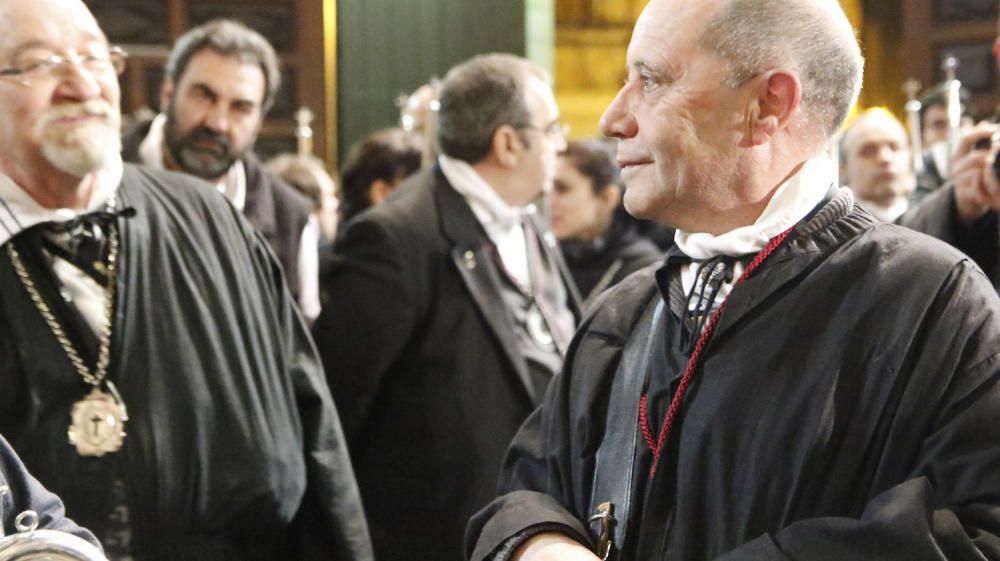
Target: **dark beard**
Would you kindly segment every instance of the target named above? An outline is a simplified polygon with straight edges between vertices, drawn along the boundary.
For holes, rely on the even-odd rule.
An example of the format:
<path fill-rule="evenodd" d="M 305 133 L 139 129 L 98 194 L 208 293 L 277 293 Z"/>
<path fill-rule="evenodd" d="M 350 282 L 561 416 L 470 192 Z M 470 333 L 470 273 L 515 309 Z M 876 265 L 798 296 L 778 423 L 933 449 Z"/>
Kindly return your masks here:
<path fill-rule="evenodd" d="M 172 102 L 166 111 L 166 123 L 164 129 L 164 143 L 173 161 L 186 173 L 208 180 L 215 181 L 225 175 L 233 164 L 244 154 L 245 150 L 236 152 L 226 136 L 203 126 L 196 127 L 180 138 L 176 130 L 176 120 Z M 198 144 L 199 141 L 211 141 L 219 146 L 219 150 L 206 149 Z"/>

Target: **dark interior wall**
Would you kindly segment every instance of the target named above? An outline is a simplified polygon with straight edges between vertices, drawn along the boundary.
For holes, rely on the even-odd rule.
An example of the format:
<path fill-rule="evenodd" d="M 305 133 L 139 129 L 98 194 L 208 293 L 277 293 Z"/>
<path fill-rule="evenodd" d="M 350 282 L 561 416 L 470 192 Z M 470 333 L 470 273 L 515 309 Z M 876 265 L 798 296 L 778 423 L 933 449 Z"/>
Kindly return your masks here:
<path fill-rule="evenodd" d="M 982 118 L 993 116 L 1000 102 L 1000 80 L 991 48 L 997 36 L 998 3 L 994 0 L 903 0 L 904 44 L 908 73 L 929 88 L 944 79 L 941 63 L 950 55 L 958 59 L 957 77 L 972 94 L 972 111 Z M 880 0 L 867 0 L 872 5 Z"/>
<path fill-rule="evenodd" d="M 398 119 L 396 100 L 400 94 L 409 93 L 434 76 L 441 77 L 453 65 L 478 53 L 501 51 L 524 55 L 525 51 L 525 0 L 337 0 L 337 54 L 338 144 L 341 161 L 352 144 L 376 129 L 397 125 Z"/>
<path fill-rule="evenodd" d="M 264 121 L 254 149 L 264 157 L 280 152 L 296 151 L 294 114 L 300 106 L 310 107 L 316 117 L 312 124 L 314 153 L 322 157 L 327 156 L 323 26 L 323 2 L 319 0 L 84 0 L 112 43 L 123 46 L 130 55 L 126 70 L 120 79 L 122 94 L 122 110 L 126 117 L 159 110 L 159 95 L 165 61 L 176 38 L 194 26 L 219 17 L 235 19 L 260 32 L 275 48 L 280 58 L 283 79 L 275 104 Z"/>

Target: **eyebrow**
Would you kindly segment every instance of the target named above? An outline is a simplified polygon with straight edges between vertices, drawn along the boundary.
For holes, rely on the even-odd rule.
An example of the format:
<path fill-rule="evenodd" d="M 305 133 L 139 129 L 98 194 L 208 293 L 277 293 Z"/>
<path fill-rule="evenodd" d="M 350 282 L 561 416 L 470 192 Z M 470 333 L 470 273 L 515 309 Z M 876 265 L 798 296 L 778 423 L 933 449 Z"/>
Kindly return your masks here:
<path fill-rule="evenodd" d="M 219 97 L 220 93 L 213 87 L 207 83 L 202 81 L 196 81 L 191 84 L 192 88 L 200 89 L 212 97 Z M 260 102 L 247 98 L 235 98 L 230 101 L 230 105 L 247 105 L 253 107 L 260 105 Z"/>
<path fill-rule="evenodd" d="M 57 50 L 54 46 L 45 40 L 36 38 L 32 38 L 25 41 L 14 46 L 11 50 L 8 58 L 12 60 L 25 51 L 37 48 L 44 48 L 53 50 Z M 107 39 L 102 35 L 84 31 L 81 35 L 85 43 L 91 43 L 98 42 L 108 47 Z"/>
<path fill-rule="evenodd" d="M 25 51 L 36 48 L 49 48 L 50 46 L 48 43 L 40 39 L 30 39 L 15 46 L 10 52 L 8 57 L 11 61 L 16 58 Z"/>
<path fill-rule="evenodd" d="M 635 71 L 647 73 L 659 78 L 676 79 L 680 72 L 678 65 L 667 62 L 664 63 L 665 68 L 661 68 L 655 67 L 643 61 L 639 61 L 626 66 L 627 70 L 634 69 Z"/>

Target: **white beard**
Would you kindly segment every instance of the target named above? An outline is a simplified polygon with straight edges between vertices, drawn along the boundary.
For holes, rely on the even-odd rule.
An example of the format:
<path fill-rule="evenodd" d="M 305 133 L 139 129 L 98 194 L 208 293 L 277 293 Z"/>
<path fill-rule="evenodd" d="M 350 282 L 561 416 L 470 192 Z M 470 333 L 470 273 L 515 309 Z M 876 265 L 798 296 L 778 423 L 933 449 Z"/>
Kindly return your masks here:
<path fill-rule="evenodd" d="M 43 136 L 41 145 L 42 153 L 49 162 L 57 168 L 73 176 L 82 177 L 106 167 L 120 151 L 121 140 L 117 131 L 107 124 L 95 121 L 72 127 L 63 134 L 47 134 Z"/>
<path fill-rule="evenodd" d="M 82 177 L 102 169 L 119 154 L 121 143 L 119 127 L 120 119 L 117 109 L 104 99 L 97 98 L 79 102 L 69 102 L 54 106 L 41 115 L 36 123 L 37 131 L 40 137 L 42 154 L 55 167 L 73 176 Z M 60 123 L 61 119 L 89 116 L 96 117 L 77 123 Z"/>

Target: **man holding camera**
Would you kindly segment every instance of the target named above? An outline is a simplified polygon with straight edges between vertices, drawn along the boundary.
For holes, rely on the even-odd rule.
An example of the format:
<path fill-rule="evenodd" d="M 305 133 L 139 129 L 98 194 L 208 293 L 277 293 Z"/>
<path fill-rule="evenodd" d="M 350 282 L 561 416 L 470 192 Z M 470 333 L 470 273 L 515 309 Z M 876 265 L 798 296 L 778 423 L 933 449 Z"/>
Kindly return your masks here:
<path fill-rule="evenodd" d="M 951 182 L 926 197 L 920 205 L 902 217 L 901 224 L 948 242 L 971 257 L 985 272 L 995 287 L 1000 291 L 1000 222 L 997 217 L 1000 206 L 1000 178 L 995 163 L 1000 145 L 995 142 L 989 147 L 990 140 L 1000 129 L 996 124 L 982 123 L 964 135 L 954 156 Z"/>

